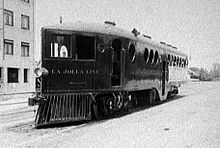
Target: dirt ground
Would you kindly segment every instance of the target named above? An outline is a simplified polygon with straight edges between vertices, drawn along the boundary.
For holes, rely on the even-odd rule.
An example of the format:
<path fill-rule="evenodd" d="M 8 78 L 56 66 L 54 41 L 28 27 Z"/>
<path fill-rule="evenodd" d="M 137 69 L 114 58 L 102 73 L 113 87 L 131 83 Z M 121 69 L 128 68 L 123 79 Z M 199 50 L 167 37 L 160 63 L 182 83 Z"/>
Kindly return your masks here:
<path fill-rule="evenodd" d="M 146 107 L 146 108 L 126 115 L 111 119 L 81 124 L 79 125 L 69 125 L 57 127 L 52 127 L 40 129 L 36 129 L 33 127 L 36 107 L 31 107 L 27 106 L 27 102 L 19 102 L 7 100 L 0 101 L 0 147 L 96 147 L 174 147 L 220 147 L 220 82 L 190 82 L 187 84 L 180 87 L 180 94 L 173 99 L 152 107 Z"/>

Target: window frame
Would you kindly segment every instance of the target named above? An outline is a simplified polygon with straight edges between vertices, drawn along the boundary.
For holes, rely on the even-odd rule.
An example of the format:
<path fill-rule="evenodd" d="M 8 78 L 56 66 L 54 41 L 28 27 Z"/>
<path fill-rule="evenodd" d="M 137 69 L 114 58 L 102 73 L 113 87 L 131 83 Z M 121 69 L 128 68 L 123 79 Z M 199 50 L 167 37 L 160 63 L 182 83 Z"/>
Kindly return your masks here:
<path fill-rule="evenodd" d="M 21 15 L 21 29 L 30 30 L 30 17 L 26 15 L 22 14 Z M 26 21 L 27 19 L 27 24 L 28 22 L 27 26 L 25 25 Z"/>
<path fill-rule="evenodd" d="M 96 61 L 96 50 L 97 52 L 96 42 L 97 38 L 95 34 L 83 33 L 79 34 L 72 34 L 72 38 L 73 36 L 74 40 L 72 40 L 72 47 L 74 47 L 70 50 L 72 50 L 72 59 L 76 60 L 77 61 Z M 94 38 L 94 57 L 91 59 L 79 59 L 78 57 L 76 43 L 76 38 L 79 36 L 84 37 L 86 37 L 84 36 Z"/>
<path fill-rule="evenodd" d="M 10 10 L 4 9 L 4 16 L 3 21 L 4 19 L 4 25 L 13 26 L 14 26 L 14 12 Z M 9 19 L 11 15 L 12 19 L 10 24 L 10 19 Z M 6 19 L 6 17 L 7 17 L 7 18 Z"/>
<path fill-rule="evenodd" d="M 24 75 L 24 83 L 29 83 L 29 69 L 25 68 L 23 72 L 25 73 L 23 73 Z"/>
<path fill-rule="evenodd" d="M 42 48 L 43 58 L 48 59 L 65 60 L 82 61 L 96 61 L 97 47 L 97 34 L 89 33 L 79 33 L 74 31 L 58 30 L 45 29 L 42 33 L 43 37 L 42 44 Z M 92 59 L 78 59 L 76 56 L 76 37 L 78 36 L 82 36 L 93 37 L 94 39 L 94 58 Z M 70 38 L 70 56 L 68 57 L 52 57 L 51 50 L 51 45 L 50 45 L 53 41 L 53 37 L 58 35 L 63 36 L 69 36 Z M 48 51 L 46 50 L 50 48 L 50 50 Z"/>
<path fill-rule="evenodd" d="M 19 68 L 14 68 L 8 67 L 7 70 L 7 83 L 19 83 Z M 11 72 L 12 74 L 13 69 L 14 70 L 16 70 L 16 77 L 14 81 L 12 77 L 11 75 L 13 74 L 10 75 L 10 72 L 8 71 L 12 70 Z M 14 72 L 15 72 L 15 71 L 14 71 Z"/>
<path fill-rule="evenodd" d="M 73 50 L 72 52 L 73 48 L 72 50 L 73 46 L 73 39 L 72 34 L 66 33 L 58 32 L 54 31 L 56 32 L 46 32 L 46 36 L 44 33 L 43 49 L 45 51 L 43 51 L 45 55 L 44 54 L 44 58 L 55 59 L 72 59 L 73 57 Z M 54 37 L 56 36 L 68 36 L 70 41 L 69 46 L 70 46 L 69 49 L 70 47 L 69 51 L 70 49 L 69 53 L 69 57 L 63 57 L 55 56 L 55 52 L 53 56 L 52 57 L 51 44 L 56 42 L 54 42 Z M 45 50 L 49 49 L 51 50 L 47 51 Z"/>
<path fill-rule="evenodd" d="M 4 53 L 7 55 L 14 55 L 14 41 L 13 40 L 5 39 L 4 40 Z M 7 52 L 9 51 L 8 48 L 9 50 L 8 46 L 7 47 L 6 49 L 6 45 L 12 45 L 11 46 L 11 53 Z"/>
<path fill-rule="evenodd" d="M 24 57 L 29 57 L 30 56 L 29 52 L 30 54 L 30 43 L 25 42 L 21 42 L 21 56 Z M 23 51 L 27 49 L 27 52 Z M 25 54 L 26 52 L 27 54 L 28 55 Z"/>

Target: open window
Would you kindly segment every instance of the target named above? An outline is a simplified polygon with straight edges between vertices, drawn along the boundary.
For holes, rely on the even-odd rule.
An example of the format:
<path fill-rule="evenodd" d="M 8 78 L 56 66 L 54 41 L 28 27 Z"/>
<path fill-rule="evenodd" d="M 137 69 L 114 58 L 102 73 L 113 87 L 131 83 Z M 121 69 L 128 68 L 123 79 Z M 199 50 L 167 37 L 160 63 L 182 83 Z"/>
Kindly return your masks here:
<path fill-rule="evenodd" d="M 87 60 L 91 60 L 95 59 L 95 37 L 87 36 L 83 36 L 80 35 L 76 36 L 76 49 L 77 59 Z"/>
<path fill-rule="evenodd" d="M 70 58 L 71 56 L 71 51 L 70 47 L 71 49 L 70 42 L 70 36 L 68 35 L 52 35 L 52 38 L 50 44 L 50 57 L 55 57 L 66 58 Z"/>

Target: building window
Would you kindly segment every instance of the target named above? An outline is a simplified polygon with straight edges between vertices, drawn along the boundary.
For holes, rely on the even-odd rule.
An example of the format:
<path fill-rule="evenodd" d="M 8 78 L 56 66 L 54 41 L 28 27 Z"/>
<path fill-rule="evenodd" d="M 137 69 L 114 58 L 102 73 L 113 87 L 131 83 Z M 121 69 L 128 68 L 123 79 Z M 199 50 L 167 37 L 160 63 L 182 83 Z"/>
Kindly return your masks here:
<path fill-rule="evenodd" d="M 5 54 L 9 55 L 13 55 L 13 44 L 14 44 L 13 40 L 9 40 L 5 39 L 4 42 L 4 44 Z"/>
<path fill-rule="evenodd" d="M 3 81 L 3 69 L 4 68 L 0 67 L 0 85 Z"/>
<path fill-rule="evenodd" d="M 28 83 L 28 76 L 29 70 L 28 69 L 24 69 L 24 83 Z"/>
<path fill-rule="evenodd" d="M 4 24 L 8 25 L 13 26 L 13 12 L 8 10 L 4 10 Z"/>
<path fill-rule="evenodd" d="M 22 29 L 26 29 L 29 30 L 29 16 L 23 15 L 21 15 L 21 27 Z"/>
<path fill-rule="evenodd" d="M 29 0 L 20 0 L 27 3 L 29 3 Z"/>
<path fill-rule="evenodd" d="M 29 43 L 21 42 L 21 56 L 25 57 L 29 57 Z"/>
<path fill-rule="evenodd" d="M 18 83 L 18 73 L 19 69 L 17 68 L 8 68 L 8 83 Z"/>

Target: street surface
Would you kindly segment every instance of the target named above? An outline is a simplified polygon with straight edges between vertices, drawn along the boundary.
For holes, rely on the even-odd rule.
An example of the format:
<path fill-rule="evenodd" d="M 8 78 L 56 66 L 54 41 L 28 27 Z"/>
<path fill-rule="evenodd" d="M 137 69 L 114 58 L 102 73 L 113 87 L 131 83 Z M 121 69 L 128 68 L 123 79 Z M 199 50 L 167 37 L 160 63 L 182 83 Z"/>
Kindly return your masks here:
<path fill-rule="evenodd" d="M 216 148 L 220 147 L 220 82 L 189 82 L 188 84 L 181 86 L 179 95 L 170 100 L 164 102 L 158 105 L 146 108 L 126 115 L 111 119 L 76 125 L 68 125 L 56 127 L 51 127 L 40 129 L 35 129 L 33 124 L 34 124 L 35 113 L 36 107 L 31 107 L 27 106 L 27 102 L 19 102 L 7 100 L 0 100 L 0 147 L 82 147 L 101 147 L 122 147 L 120 148 L 129 147 L 160 147 L 176 148 L 183 147 L 212 147 Z"/>

